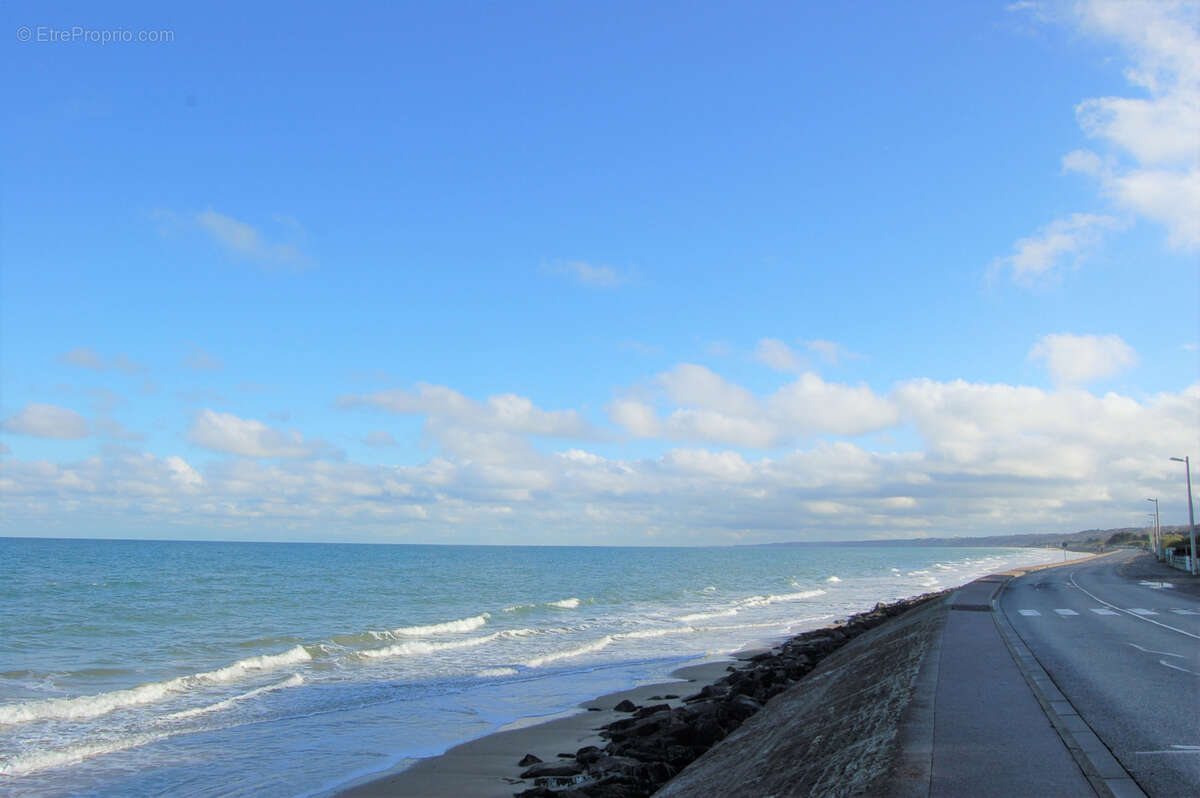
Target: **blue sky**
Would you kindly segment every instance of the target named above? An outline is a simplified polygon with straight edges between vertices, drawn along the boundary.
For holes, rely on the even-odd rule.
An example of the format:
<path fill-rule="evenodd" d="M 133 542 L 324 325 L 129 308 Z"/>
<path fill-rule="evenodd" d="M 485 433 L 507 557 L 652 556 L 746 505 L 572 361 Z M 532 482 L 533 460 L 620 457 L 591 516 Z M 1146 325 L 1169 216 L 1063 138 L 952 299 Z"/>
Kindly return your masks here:
<path fill-rule="evenodd" d="M 0 397 L 2 534 L 497 543 L 711 543 L 1024 532 L 1141 525 L 1146 496 L 1160 495 L 1166 522 L 1186 520 L 1182 473 L 1167 457 L 1199 452 L 1200 40 L 1197 3 L 1109 3 L 664 4 L 458 3 L 260 8 L 10 4 L 6 9 L 7 112 L 0 247 Z"/>

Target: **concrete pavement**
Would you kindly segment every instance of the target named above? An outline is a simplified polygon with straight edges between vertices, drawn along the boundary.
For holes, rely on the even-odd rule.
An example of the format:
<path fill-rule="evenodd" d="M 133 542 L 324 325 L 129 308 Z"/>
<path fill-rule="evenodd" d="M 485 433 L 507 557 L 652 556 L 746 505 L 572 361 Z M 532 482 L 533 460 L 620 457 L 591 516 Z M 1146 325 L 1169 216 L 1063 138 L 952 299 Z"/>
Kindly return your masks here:
<path fill-rule="evenodd" d="M 1143 796 L 1142 792 L 1081 720 L 1002 616 L 993 614 L 993 601 L 1016 572 L 985 577 L 959 589 L 952 597 L 939 647 L 925 659 L 900 733 L 901 761 L 890 791 L 894 796 L 970 796 L 976 798 L 1018 796 L 1073 797 L 1082 796 Z"/>

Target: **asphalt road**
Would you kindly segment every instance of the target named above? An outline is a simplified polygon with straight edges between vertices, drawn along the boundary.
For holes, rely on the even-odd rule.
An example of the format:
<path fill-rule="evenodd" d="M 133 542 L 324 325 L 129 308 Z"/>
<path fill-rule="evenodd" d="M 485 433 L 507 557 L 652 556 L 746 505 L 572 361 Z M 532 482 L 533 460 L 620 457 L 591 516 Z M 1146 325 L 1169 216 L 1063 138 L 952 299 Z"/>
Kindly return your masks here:
<path fill-rule="evenodd" d="M 1150 555 L 1124 552 L 1092 561 L 1031 573 L 1010 583 L 1001 597 L 1000 607 L 1043 667 L 1082 717 L 1149 796 L 1200 796 L 1200 586 L 1194 578 L 1156 563 Z"/>

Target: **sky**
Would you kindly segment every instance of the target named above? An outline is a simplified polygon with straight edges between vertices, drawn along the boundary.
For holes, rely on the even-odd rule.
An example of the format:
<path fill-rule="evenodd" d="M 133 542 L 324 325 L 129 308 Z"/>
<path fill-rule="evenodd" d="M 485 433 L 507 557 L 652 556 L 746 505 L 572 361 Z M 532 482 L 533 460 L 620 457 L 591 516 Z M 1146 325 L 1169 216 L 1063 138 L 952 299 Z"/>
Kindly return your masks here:
<path fill-rule="evenodd" d="M 289 3 L 285 9 L 232 4 L 5 4 L 3 166 L 0 176 L 0 535 L 496 544 L 690 545 L 1057 532 L 1146 525 L 1158 496 L 1164 525 L 1188 521 L 1184 466 L 1168 459 L 1200 452 L 1200 3 L 1087 0 L 1083 2 Z"/>

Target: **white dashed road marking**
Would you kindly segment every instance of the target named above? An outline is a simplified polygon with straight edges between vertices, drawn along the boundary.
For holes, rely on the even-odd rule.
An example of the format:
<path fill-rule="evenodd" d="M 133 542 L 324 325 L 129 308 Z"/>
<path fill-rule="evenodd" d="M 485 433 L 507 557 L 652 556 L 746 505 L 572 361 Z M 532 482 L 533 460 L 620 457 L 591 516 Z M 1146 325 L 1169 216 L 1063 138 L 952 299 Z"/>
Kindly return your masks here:
<path fill-rule="evenodd" d="M 1018 612 L 1024 616 L 1040 616 L 1040 612 L 1034 610 L 1022 609 Z"/>
<path fill-rule="evenodd" d="M 1079 614 L 1075 611 L 1070 609 L 1055 609 L 1055 612 L 1061 616 L 1075 616 Z"/>
<path fill-rule="evenodd" d="M 1159 664 L 1169 668 L 1191 674 L 1195 676 L 1200 676 L 1200 673 L 1169 663 L 1163 660 L 1159 660 Z"/>
<path fill-rule="evenodd" d="M 1099 615 L 1111 616 L 1115 616 L 1119 614 L 1115 611 L 1103 608 L 1091 608 L 1092 612 Z"/>
<path fill-rule="evenodd" d="M 1148 609 L 1142 608 L 1129 608 L 1128 611 L 1135 614 L 1143 616 L 1157 615 L 1158 613 L 1154 611 Z"/>
<path fill-rule="evenodd" d="M 1147 649 L 1135 643 L 1129 643 L 1129 645 L 1137 649 L 1146 653 L 1183 658 L 1184 655 Z"/>
<path fill-rule="evenodd" d="M 1200 615 L 1200 611 L 1193 610 L 1189 609 L 1171 609 L 1170 612 L 1180 615 Z"/>

